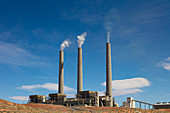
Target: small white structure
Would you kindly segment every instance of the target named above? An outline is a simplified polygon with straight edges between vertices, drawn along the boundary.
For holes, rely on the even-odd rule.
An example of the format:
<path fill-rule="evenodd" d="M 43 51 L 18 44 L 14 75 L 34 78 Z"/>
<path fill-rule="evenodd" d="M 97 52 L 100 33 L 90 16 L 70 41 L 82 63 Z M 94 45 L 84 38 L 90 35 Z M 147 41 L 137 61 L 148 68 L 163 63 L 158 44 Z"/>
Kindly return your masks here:
<path fill-rule="evenodd" d="M 123 107 L 126 107 L 135 108 L 135 100 L 134 102 L 132 97 L 127 97 L 127 102 L 123 102 Z"/>
<path fill-rule="evenodd" d="M 43 96 L 42 98 L 42 102 L 46 102 L 46 96 Z"/>

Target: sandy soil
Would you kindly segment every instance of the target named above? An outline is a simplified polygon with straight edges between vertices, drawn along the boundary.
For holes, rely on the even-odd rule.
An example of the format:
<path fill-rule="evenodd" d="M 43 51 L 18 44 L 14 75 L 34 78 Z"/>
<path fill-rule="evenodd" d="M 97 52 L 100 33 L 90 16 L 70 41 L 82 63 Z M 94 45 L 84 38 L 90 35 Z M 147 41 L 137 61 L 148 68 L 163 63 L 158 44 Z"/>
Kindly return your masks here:
<path fill-rule="evenodd" d="M 6 112 L 15 113 L 21 112 L 19 113 L 170 113 L 170 109 L 151 110 L 146 110 L 137 108 L 133 108 L 115 107 L 74 107 L 67 107 L 60 105 L 42 104 L 36 103 L 22 104 L 18 104 L 1 99 L 0 100 L 0 113 L 2 112 L 2 113 Z"/>

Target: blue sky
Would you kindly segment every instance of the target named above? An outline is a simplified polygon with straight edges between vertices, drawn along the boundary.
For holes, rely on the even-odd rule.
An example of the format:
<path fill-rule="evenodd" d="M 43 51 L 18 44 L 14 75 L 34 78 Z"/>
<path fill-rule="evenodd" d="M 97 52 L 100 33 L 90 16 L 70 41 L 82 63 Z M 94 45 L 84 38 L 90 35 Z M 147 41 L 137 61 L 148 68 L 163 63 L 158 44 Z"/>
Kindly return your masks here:
<path fill-rule="evenodd" d="M 170 0 L 164 0 L 110 0 L 106 1 L 102 0 L 74 0 L 70 1 L 66 0 L 14 0 L 0 0 L 0 75 L 1 79 L 0 86 L 0 98 L 16 102 L 22 103 L 29 94 L 37 94 L 46 95 L 57 92 L 58 76 L 58 72 L 59 52 L 61 43 L 65 40 L 71 41 L 70 46 L 64 49 L 65 71 L 65 93 L 71 96 L 76 93 L 77 67 L 77 50 L 78 46 L 77 41 L 77 36 L 85 32 L 87 32 L 86 40 L 82 46 L 83 50 L 83 80 L 84 90 L 105 91 L 105 49 L 107 24 L 110 24 L 110 40 L 112 47 L 112 58 L 113 80 L 113 89 L 116 100 L 120 105 L 121 102 L 126 100 L 126 97 L 131 96 L 136 99 L 154 103 L 158 101 L 170 101 L 170 90 L 168 86 L 170 86 L 170 55 L 169 51 L 170 45 L 170 32 Z"/>

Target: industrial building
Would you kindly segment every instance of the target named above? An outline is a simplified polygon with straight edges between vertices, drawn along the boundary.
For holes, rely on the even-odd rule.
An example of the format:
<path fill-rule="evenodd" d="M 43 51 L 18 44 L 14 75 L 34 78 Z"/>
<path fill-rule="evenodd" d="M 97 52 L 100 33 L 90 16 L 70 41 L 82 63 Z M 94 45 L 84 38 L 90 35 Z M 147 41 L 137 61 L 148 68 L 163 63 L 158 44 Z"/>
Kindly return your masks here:
<path fill-rule="evenodd" d="M 83 72 L 82 61 L 83 63 L 82 54 L 82 49 L 80 46 L 78 49 L 78 53 L 77 72 L 77 91 L 76 98 L 66 98 L 66 94 L 64 94 L 64 51 L 60 51 L 59 54 L 59 80 L 58 93 L 49 94 L 49 98 L 48 99 L 42 95 L 31 95 L 29 96 L 30 100 L 29 100 L 30 102 L 39 103 L 54 104 L 58 105 L 73 106 L 77 105 L 90 106 L 108 106 L 112 107 L 115 106 L 119 106 L 113 101 L 112 92 L 112 75 L 111 56 L 111 45 L 108 41 L 108 43 L 106 43 L 106 95 L 104 96 L 99 96 L 99 92 L 95 91 L 83 91 Z M 47 99 L 44 99 L 45 98 Z"/>
<path fill-rule="evenodd" d="M 136 100 L 131 97 L 127 97 L 127 101 L 124 101 L 122 106 L 120 107 L 122 107 L 137 108 L 135 107 L 139 108 L 143 109 L 141 108 L 146 109 L 154 109 L 154 108 L 153 104 L 141 101 L 140 100 Z M 137 104 L 137 105 L 136 106 L 136 104 Z"/>
<path fill-rule="evenodd" d="M 31 95 L 29 96 L 30 100 L 28 101 L 36 103 L 41 103 L 46 102 L 46 96 L 42 95 Z"/>
<path fill-rule="evenodd" d="M 154 109 L 170 109 L 170 102 L 158 102 L 152 106 L 154 106 Z"/>
<path fill-rule="evenodd" d="M 134 102 L 132 97 L 127 97 L 127 101 L 123 102 L 123 106 L 122 107 L 136 108 L 135 107 L 135 100 Z"/>

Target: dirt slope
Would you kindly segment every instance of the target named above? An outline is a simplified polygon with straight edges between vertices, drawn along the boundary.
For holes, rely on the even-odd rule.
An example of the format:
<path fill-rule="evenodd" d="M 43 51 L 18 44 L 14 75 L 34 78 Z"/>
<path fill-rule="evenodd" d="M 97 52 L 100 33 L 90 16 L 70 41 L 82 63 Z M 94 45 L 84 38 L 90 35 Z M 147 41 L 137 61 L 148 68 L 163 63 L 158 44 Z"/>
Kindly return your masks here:
<path fill-rule="evenodd" d="M 50 113 L 48 112 L 53 113 L 71 113 L 71 109 L 68 108 L 64 106 L 53 105 L 41 104 L 18 104 L 11 102 L 1 99 L 0 100 L 0 112 L 14 112 L 18 113 L 16 112 L 31 113 Z"/>
<path fill-rule="evenodd" d="M 7 112 L 14 113 L 47 113 L 170 113 L 170 109 L 152 110 L 145 110 L 137 108 L 132 108 L 116 107 L 112 108 L 114 107 L 67 107 L 59 105 L 43 104 L 34 103 L 30 104 L 18 104 L 1 99 L 0 100 L 0 113 L 9 113 Z"/>

